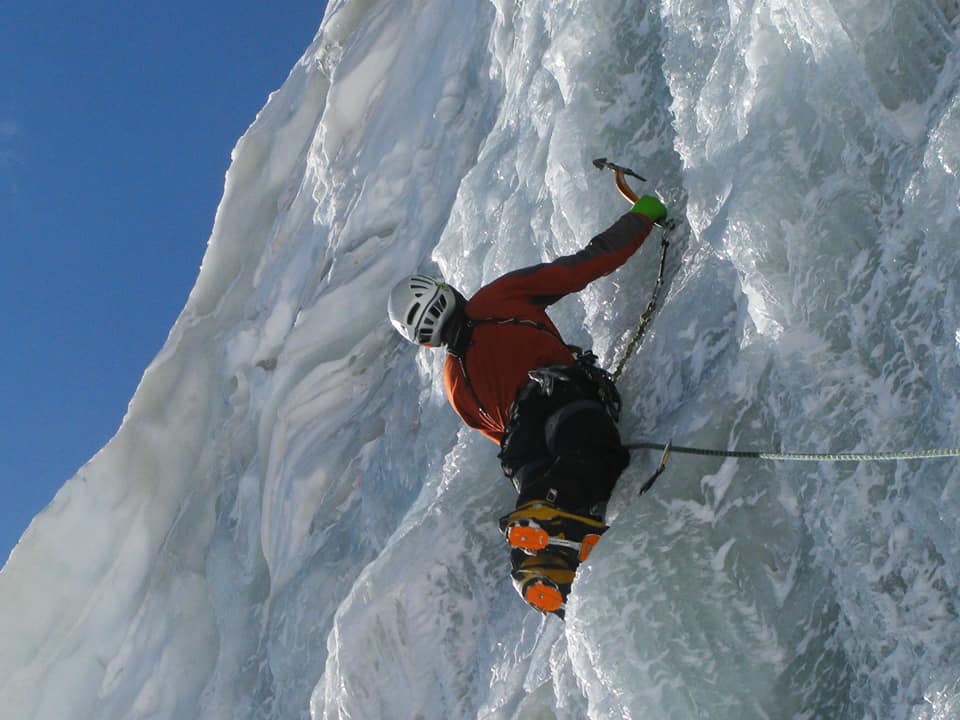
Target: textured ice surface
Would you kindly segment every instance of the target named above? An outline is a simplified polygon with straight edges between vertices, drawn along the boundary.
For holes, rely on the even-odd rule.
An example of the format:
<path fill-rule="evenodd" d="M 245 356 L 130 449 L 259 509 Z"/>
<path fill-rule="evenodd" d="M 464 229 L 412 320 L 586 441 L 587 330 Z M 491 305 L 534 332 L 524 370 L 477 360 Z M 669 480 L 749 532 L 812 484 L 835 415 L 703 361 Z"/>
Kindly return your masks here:
<path fill-rule="evenodd" d="M 405 345 L 383 313 L 389 287 L 412 271 L 442 272 L 468 294 L 507 270 L 574 252 L 626 208 L 590 160 L 604 155 L 641 171 L 684 224 L 673 234 L 661 307 L 644 343 L 621 377 L 624 437 L 714 447 L 820 452 L 954 447 L 960 435 L 960 179 L 960 67 L 956 2 L 665 0 L 646 8 L 616 0 L 331 1 L 319 35 L 239 142 L 198 281 L 162 352 L 148 368 L 117 436 L 72 479 L 30 527 L 0 574 L 0 705 L 17 718 L 498 718 L 960 718 L 960 471 L 955 460 L 817 466 L 676 456 L 651 494 L 635 497 L 657 459 L 638 452 L 609 504 L 612 527 L 577 577 L 566 624 L 530 613 L 512 592 L 496 520 L 513 502 L 489 441 L 459 427 L 438 386 L 442 356 Z M 571 342 L 592 346 L 608 366 L 621 357 L 656 277 L 657 234 L 622 269 L 554 307 L 553 316 Z"/>

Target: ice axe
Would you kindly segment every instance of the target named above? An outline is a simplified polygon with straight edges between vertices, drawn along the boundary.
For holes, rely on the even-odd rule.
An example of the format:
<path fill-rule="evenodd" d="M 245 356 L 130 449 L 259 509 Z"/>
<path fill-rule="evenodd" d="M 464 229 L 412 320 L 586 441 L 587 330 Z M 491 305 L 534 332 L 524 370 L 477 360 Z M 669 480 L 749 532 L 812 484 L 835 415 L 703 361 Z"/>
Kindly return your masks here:
<path fill-rule="evenodd" d="M 598 158 L 593 161 L 594 166 L 601 170 L 610 169 L 614 171 L 615 175 L 617 188 L 623 197 L 628 200 L 631 204 L 637 202 L 637 196 L 627 182 L 626 177 L 628 175 L 638 179 L 642 182 L 646 182 L 646 179 L 630 169 L 608 161 L 606 158 Z"/>
<path fill-rule="evenodd" d="M 605 158 L 598 158 L 593 161 L 594 166 L 601 170 L 610 169 L 614 171 L 615 175 L 617 188 L 623 197 L 632 204 L 636 202 L 638 197 L 629 185 L 626 179 L 627 174 L 643 182 L 647 179 L 641 176 L 631 169 L 610 162 Z M 657 221 L 655 224 L 669 231 L 673 230 L 677 225 L 677 221 L 673 219 L 668 219 L 664 221 Z"/>

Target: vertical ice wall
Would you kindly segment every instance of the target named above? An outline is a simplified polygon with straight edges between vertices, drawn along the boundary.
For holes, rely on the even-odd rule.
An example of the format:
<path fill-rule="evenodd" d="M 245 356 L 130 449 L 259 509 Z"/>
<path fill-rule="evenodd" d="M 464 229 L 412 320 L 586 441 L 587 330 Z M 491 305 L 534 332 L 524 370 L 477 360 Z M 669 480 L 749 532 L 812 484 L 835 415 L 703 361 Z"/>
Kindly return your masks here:
<path fill-rule="evenodd" d="M 147 370 L 120 431 L 34 522 L 3 571 L 0 599 L 4 606 L 0 656 L 2 705 L 21 717 L 303 717 L 323 667 L 332 613 L 365 565 L 378 553 L 415 497 L 439 450 L 415 443 L 422 389 L 417 372 L 392 373 L 398 344 L 384 320 L 385 287 L 425 261 L 445 222 L 460 178 L 472 162 L 496 102 L 490 95 L 485 25 L 493 9 L 485 3 L 358 2 L 330 2 L 322 31 L 238 144 L 198 282 L 163 351 Z M 438 449 L 453 445 L 449 431 Z"/>
<path fill-rule="evenodd" d="M 957 717 L 960 632 L 956 609 L 960 472 L 954 462 L 803 466 L 675 457 L 652 495 L 633 497 L 656 460 L 638 453 L 610 503 L 611 529 L 579 576 L 566 625 L 525 610 L 506 581 L 506 556 L 494 522 L 513 502 L 489 442 L 460 428 L 437 388 L 441 355 L 405 346 L 384 321 L 384 302 L 392 282 L 415 270 L 440 271 L 468 294 L 505 271 L 575 251 L 626 208 L 589 161 L 603 154 L 638 168 L 686 224 L 671 239 L 665 294 L 650 333 L 623 375 L 624 435 L 714 447 L 830 451 L 955 446 L 960 425 L 957 254 L 960 146 L 955 2 L 664 2 L 643 8 L 620 0 L 562 1 L 347 0 L 330 4 L 318 37 L 238 144 L 198 283 L 161 353 L 147 370 L 120 431 L 34 522 L 0 576 L 0 705 L 29 718 L 664 717 Z M 656 236 L 625 267 L 552 311 L 568 340 L 593 347 L 608 366 L 620 358 L 655 278 Z"/>

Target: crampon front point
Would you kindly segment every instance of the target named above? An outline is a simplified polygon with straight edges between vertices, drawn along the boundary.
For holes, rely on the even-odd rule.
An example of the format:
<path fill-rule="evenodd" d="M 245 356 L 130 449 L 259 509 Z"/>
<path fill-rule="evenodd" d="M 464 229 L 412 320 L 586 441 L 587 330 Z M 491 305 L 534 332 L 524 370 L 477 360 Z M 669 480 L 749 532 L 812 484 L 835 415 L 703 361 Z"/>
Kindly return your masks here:
<path fill-rule="evenodd" d="M 527 603 L 545 613 L 556 613 L 564 609 L 565 603 L 562 592 L 552 581 L 542 578 L 532 578 L 522 589 L 523 597 Z"/>

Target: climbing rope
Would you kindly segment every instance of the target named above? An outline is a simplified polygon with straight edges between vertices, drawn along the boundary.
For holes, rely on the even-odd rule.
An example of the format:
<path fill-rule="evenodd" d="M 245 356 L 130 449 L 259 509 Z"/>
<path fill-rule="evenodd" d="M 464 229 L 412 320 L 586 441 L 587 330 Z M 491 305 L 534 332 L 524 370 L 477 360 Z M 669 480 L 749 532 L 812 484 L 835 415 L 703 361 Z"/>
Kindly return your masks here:
<path fill-rule="evenodd" d="M 776 461 L 842 462 L 859 462 L 909 460 L 956 457 L 960 456 L 960 448 L 950 448 L 881 453 L 786 453 L 754 451 L 708 449 L 692 447 L 675 446 L 670 443 L 635 442 L 623 444 L 623 447 L 630 450 L 662 450 L 663 454 L 655 472 L 640 488 L 637 495 L 641 495 L 649 490 L 664 471 L 671 453 L 687 454 L 712 457 L 762 459 Z"/>
<path fill-rule="evenodd" d="M 784 453 L 753 451 L 708 449 L 649 442 L 624 443 L 624 448 L 632 450 L 660 450 L 683 454 L 715 457 L 760 459 L 778 461 L 841 462 L 856 462 L 910 460 L 955 457 L 960 456 L 960 448 L 949 448 L 880 453 Z"/>

